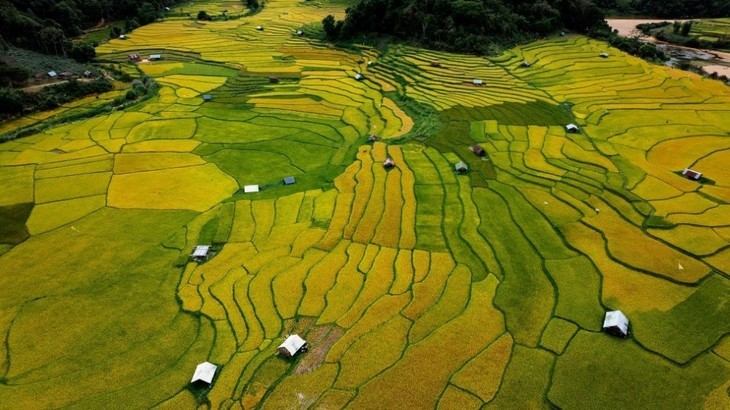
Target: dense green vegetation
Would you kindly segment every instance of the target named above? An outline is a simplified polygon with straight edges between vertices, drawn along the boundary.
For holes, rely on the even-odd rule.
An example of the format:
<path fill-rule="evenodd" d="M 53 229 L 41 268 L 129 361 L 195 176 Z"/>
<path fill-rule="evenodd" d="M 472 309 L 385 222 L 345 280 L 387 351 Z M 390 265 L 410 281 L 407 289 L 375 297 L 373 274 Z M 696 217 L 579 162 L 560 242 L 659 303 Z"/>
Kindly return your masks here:
<path fill-rule="evenodd" d="M 529 0 L 511 1 L 490 0 L 470 1 L 427 0 L 363 0 L 355 6 L 348 9 L 344 22 L 334 22 L 334 18 L 328 16 L 323 23 L 329 38 L 346 38 L 365 33 L 387 34 L 414 41 L 424 46 L 438 49 L 480 52 L 494 52 L 502 46 L 526 41 L 550 34 L 565 27 L 583 32 L 605 24 L 601 10 L 591 1 L 562 0 L 558 1 Z"/>
<path fill-rule="evenodd" d="M 178 2 L 175 0 L 123 0 L 119 1 L 105 0 L 63 0 L 59 1 L 49 0 L 0 0 L 0 36 L 9 43 L 21 47 L 44 52 L 49 54 L 66 55 L 75 49 L 69 38 L 81 34 L 83 29 L 114 20 L 127 20 L 132 27 L 151 23 L 162 17 L 163 9 Z"/>

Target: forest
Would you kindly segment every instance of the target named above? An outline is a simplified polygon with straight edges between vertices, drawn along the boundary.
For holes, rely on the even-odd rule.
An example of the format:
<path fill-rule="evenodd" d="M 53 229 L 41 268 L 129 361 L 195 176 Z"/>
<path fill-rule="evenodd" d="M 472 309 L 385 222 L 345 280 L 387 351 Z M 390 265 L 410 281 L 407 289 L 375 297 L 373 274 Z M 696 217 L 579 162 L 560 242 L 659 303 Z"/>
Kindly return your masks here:
<path fill-rule="evenodd" d="M 132 28 L 153 22 L 162 16 L 164 9 L 178 2 L 178 0 L 0 0 L 0 32 L 3 42 L 19 47 L 42 52 L 47 54 L 66 55 L 71 49 L 70 38 L 81 34 L 83 30 L 107 22 L 123 20 L 127 22 L 127 26 Z"/>
<path fill-rule="evenodd" d="M 497 52 L 500 48 L 555 34 L 566 29 L 603 38 L 609 38 L 610 30 L 605 21 L 605 15 L 642 16 L 654 16 L 664 18 L 692 18 L 730 16 L 730 1 L 723 0 L 478 0 L 362 0 L 356 6 L 347 8 L 345 20 L 337 21 L 331 15 L 323 20 L 323 27 L 330 40 L 345 40 L 364 35 L 389 35 L 412 42 L 425 47 L 445 50 L 484 53 Z"/>

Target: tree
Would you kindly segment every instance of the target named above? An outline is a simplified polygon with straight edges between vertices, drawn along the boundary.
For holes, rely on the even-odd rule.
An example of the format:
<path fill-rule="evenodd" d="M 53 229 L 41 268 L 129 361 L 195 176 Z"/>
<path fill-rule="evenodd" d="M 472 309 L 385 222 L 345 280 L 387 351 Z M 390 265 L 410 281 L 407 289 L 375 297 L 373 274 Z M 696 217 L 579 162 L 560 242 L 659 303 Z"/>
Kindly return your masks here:
<path fill-rule="evenodd" d="M 322 21 L 323 29 L 325 32 L 326 36 L 329 40 L 333 40 L 338 38 L 342 26 L 342 22 L 336 22 L 336 21 L 333 15 L 327 15 Z"/>
<path fill-rule="evenodd" d="M 687 36 L 688 36 L 691 30 L 693 22 L 691 21 L 684 21 L 686 22 L 682 23 L 681 30 L 681 35 L 686 37 Z"/>
<path fill-rule="evenodd" d="M 5 114 L 13 114 L 20 113 L 23 109 L 23 103 L 20 94 L 16 91 L 12 89 L 8 88 L 0 88 L 0 113 Z"/>
<path fill-rule="evenodd" d="M 206 21 L 210 21 L 211 19 L 211 18 L 207 13 L 206 11 L 202 10 L 200 11 L 199 11 L 197 16 L 197 20 Z"/>
<path fill-rule="evenodd" d="M 144 2 L 139 9 L 138 13 L 138 17 L 139 21 L 142 25 L 149 24 L 156 21 L 160 17 L 158 12 L 152 4 L 148 2 Z"/>
<path fill-rule="evenodd" d="M 80 43 L 72 46 L 69 52 L 69 57 L 81 63 L 86 63 L 92 61 L 96 56 L 95 49 L 91 44 L 85 43 Z"/>

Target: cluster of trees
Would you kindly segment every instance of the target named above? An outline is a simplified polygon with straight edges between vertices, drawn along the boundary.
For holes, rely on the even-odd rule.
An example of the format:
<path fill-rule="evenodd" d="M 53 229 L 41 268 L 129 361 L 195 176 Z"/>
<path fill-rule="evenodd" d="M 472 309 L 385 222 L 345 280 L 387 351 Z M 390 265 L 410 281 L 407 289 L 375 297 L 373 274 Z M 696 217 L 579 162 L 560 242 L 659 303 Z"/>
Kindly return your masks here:
<path fill-rule="evenodd" d="M 730 38 L 723 37 L 715 41 L 711 41 L 690 36 L 690 32 L 694 21 L 688 20 L 683 22 L 675 21 L 672 23 L 665 21 L 666 22 L 638 24 L 637 27 L 643 34 L 652 36 L 660 40 L 670 43 L 688 47 L 699 48 L 730 49 Z"/>
<path fill-rule="evenodd" d="M 605 27 L 604 12 L 591 0 L 373 0 L 363 0 L 355 6 L 347 9 L 345 21 L 335 21 L 334 17 L 328 16 L 323 22 L 325 33 L 332 40 L 368 33 L 384 34 L 415 41 L 424 46 L 441 49 L 477 52 L 485 53 L 497 47 L 541 37 L 565 28 L 583 32 L 587 32 L 597 27 Z"/>
<path fill-rule="evenodd" d="M 111 82 L 104 78 L 101 78 L 88 82 L 77 81 L 73 80 L 65 83 L 49 86 L 38 92 L 32 93 L 28 93 L 9 88 L 0 88 L 0 115 L 4 115 L 25 113 L 56 108 L 63 104 L 86 95 L 102 93 L 112 90 L 113 86 Z"/>
<path fill-rule="evenodd" d="M 602 10 L 591 0 L 369 0 L 362 0 L 356 6 L 349 8 L 344 21 L 335 21 L 334 17 L 329 16 L 322 22 L 327 37 L 332 40 L 347 38 L 366 33 L 386 34 L 414 41 L 424 46 L 440 49 L 485 53 L 499 46 L 525 41 L 544 36 L 564 28 L 585 32 L 606 25 Z"/>
<path fill-rule="evenodd" d="M 69 38 L 81 34 L 82 29 L 94 26 L 101 22 L 125 20 L 133 27 L 150 23 L 161 17 L 165 7 L 171 6 L 180 0 L 0 0 L 0 36 L 7 42 L 18 47 L 46 53 L 66 56 L 74 50 Z M 83 56 L 89 50 L 83 50 L 76 53 Z"/>
<path fill-rule="evenodd" d="M 730 1 L 726 0 L 633 0 L 628 4 L 636 13 L 661 18 L 691 18 L 714 17 L 725 17 L 730 16 Z M 622 0 L 600 0 L 607 9 L 612 4 Z"/>

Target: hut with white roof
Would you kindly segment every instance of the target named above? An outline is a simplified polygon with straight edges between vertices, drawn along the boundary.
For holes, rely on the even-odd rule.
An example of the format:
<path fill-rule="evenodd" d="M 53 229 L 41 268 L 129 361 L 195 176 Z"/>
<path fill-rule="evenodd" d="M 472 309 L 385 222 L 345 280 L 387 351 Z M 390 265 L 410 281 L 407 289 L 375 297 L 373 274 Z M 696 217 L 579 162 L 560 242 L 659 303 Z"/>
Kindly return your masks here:
<path fill-rule="evenodd" d="M 606 312 L 603 324 L 603 330 L 608 333 L 613 335 L 619 337 L 627 338 L 629 334 L 629 321 L 627 317 L 619 310 L 611 311 Z"/>
<path fill-rule="evenodd" d="M 305 350 L 307 344 L 305 340 L 301 338 L 298 334 L 294 334 L 287 337 L 283 343 L 279 346 L 277 350 L 279 354 L 285 357 L 289 358 L 293 357 L 301 351 Z"/>
<path fill-rule="evenodd" d="M 203 383 L 211 385 L 217 369 L 217 366 L 213 364 L 206 361 L 200 364 L 198 364 L 190 383 Z"/>

